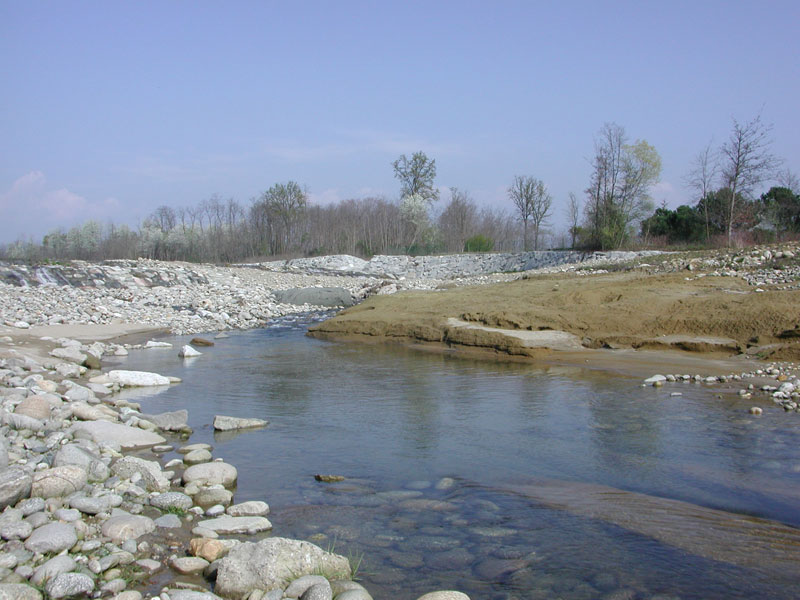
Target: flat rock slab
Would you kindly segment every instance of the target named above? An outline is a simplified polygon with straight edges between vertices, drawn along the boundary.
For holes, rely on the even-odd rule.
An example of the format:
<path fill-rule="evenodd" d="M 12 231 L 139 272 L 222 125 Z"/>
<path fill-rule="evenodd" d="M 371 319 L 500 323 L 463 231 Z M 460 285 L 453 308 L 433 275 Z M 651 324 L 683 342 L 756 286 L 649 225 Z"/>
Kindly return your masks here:
<path fill-rule="evenodd" d="M 241 418 L 219 415 L 214 416 L 213 426 L 216 431 L 228 431 L 242 429 L 261 427 L 268 425 L 270 421 L 254 418 Z"/>
<path fill-rule="evenodd" d="M 72 433 L 80 431 L 86 432 L 97 444 L 117 444 L 124 450 L 142 448 L 165 443 L 166 439 L 158 434 L 140 429 L 127 426 L 122 424 L 112 423 L 108 421 L 98 420 L 78 423 L 71 428 Z"/>
<path fill-rule="evenodd" d="M 150 386 L 169 385 L 171 382 L 169 378 L 152 372 L 121 370 L 111 370 L 107 375 L 111 382 L 124 386 Z"/>
<path fill-rule="evenodd" d="M 217 518 L 201 521 L 197 524 L 201 527 L 214 531 L 219 534 L 252 534 L 272 529 L 272 524 L 267 518 L 260 516 L 247 516 L 235 517 L 226 515 Z"/>
<path fill-rule="evenodd" d="M 583 349 L 580 338 L 573 334 L 564 331 L 552 330 L 518 330 L 489 327 L 472 323 L 454 318 L 448 318 L 447 325 L 451 328 L 457 330 L 476 331 L 488 333 L 518 341 L 525 348 L 537 348 L 555 350 L 579 350 Z"/>

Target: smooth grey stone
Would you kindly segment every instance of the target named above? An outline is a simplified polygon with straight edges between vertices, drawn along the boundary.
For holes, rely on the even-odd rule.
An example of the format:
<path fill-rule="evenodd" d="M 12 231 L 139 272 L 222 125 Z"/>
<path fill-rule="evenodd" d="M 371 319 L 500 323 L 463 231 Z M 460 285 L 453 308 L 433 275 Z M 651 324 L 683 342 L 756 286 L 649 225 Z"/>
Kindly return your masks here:
<path fill-rule="evenodd" d="M 109 470 L 105 463 L 101 460 L 99 456 L 94 455 L 88 450 L 74 443 L 62 446 L 55 455 L 53 461 L 53 466 L 76 465 L 83 467 L 87 473 L 87 478 L 89 482 L 101 482 L 106 480 L 109 475 Z"/>
<path fill-rule="evenodd" d="M 11 522 L 0 526 L 0 537 L 5 540 L 23 540 L 28 538 L 31 534 L 33 530 L 33 526 L 27 521 L 19 521 L 17 522 Z"/>
<path fill-rule="evenodd" d="M 373 600 L 372 596 L 371 596 L 367 590 L 362 588 L 363 589 L 353 589 L 347 590 L 337 595 L 336 596 L 336 600 Z"/>
<path fill-rule="evenodd" d="M 54 515 L 58 520 L 68 522 L 74 522 L 80 519 L 80 511 L 73 508 L 71 509 L 62 508 L 55 511 Z"/>
<path fill-rule="evenodd" d="M 155 519 L 154 522 L 157 527 L 164 528 L 180 528 L 182 524 L 181 518 L 174 514 L 166 514 Z"/>
<path fill-rule="evenodd" d="M 42 594 L 35 588 L 29 585 L 22 583 L 0 583 L 0 600 L 42 600 Z"/>
<path fill-rule="evenodd" d="M 30 582 L 41 587 L 48 581 L 63 573 L 66 573 L 74 570 L 77 564 L 73 558 L 67 555 L 59 555 L 52 558 L 40 566 L 35 570 Z"/>
<path fill-rule="evenodd" d="M 95 515 L 104 512 L 109 512 L 112 508 L 120 506 L 123 502 L 123 498 L 117 494 L 106 494 L 102 496 L 93 497 L 83 496 L 77 496 L 70 498 L 70 506 L 86 514 Z"/>
<path fill-rule="evenodd" d="M 20 500 L 30 495 L 32 484 L 32 478 L 28 471 L 20 467 L 12 466 L 0 471 L 0 509 L 14 505 Z"/>
<path fill-rule="evenodd" d="M 328 588 L 330 588 L 330 584 L 326 578 L 320 575 L 305 575 L 294 580 L 284 591 L 284 596 L 288 598 L 299 598 L 312 586 L 316 584 L 327 584 Z"/>
<path fill-rule="evenodd" d="M 34 530 L 30 537 L 25 541 L 25 548 L 32 552 L 41 553 L 45 553 L 49 552 L 56 553 L 74 546 L 77 541 L 77 536 L 75 528 L 72 524 L 68 523 L 53 522 L 44 525 Z"/>
<path fill-rule="evenodd" d="M 90 594 L 94 589 L 94 580 L 86 574 L 80 573 L 62 573 L 51 580 L 46 584 L 45 589 L 47 593 L 51 598 L 56 599 L 83 594 Z"/>
<path fill-rule="evenodd" d="M 228 490 L 220 488 L 208 488 L 206 489 L 201 489 L 198 493 L 193 496 L 193 502 L 200 507 L 205 507 L 212 506 L 216 504 L 228 505 L 232 502 L 233 494 Z"/>
<path fill-rule="evenodd" d="M 188 453 L 184 455 L 183 461 L 185 464 L 190 466 L 195 464 L 199 464 L 209 462 L 213 459 L 212 454 L 208 450 L 200 449 L 199 450 L 195 450 Z"/>
<path fill-rule="evenodd" d="M 22 511 L 23 516 L 26 517 L 34 513 L 45 510 L 45 499 L 37 497 L 35 498 L 29 498 L 22 501 L 17 504 L 15 507 Z"/>
<path fill-rule="evenodd" d="M 226 487 L 230 487 L 234 485 L 238 476 L 238 471 L 234 466 L 223 462 L 211 462 L 190 466 L 184 471 L 183 478 L 184 485 L 193 482 L 204 483 L 208 485 L 221 484 Z"/>
<path fill-rule="evenodd" d="M 247 501 L 242 503 L 236 504 L 228 507 L 225 512 L 231 516 L 263 516 L 269 513 L 269 508 L 268 504 L 262 501 Z"/>
<path fill-rule="evenodd" d="M 47 523 L 51 520 L 49 513 L 44 511 L 40 511 L 32 514 L 25 518 L 26 521 L 31 524 L 34 529 L 42 526 Z"/>
<path fill-rule="evenodd" d="M 104 522 L 102 526 L 102 534 L 111 538 L 113 542 L 118 543 L 137 538 L 155 530 L 156 526 L 153 520 L 144 516 L 121 513 L 123 514 L 114 515 Z"/>
<path fill-rule="evenodd" d="M 159 429 L 171 431 L 179 431 L 188 428 L 188 410 L 182 409 L 181 410 L 161 413 L 157 414 L 149 414 L 139 413 L 139 418 L 146 420 L 155 424 Z"/>

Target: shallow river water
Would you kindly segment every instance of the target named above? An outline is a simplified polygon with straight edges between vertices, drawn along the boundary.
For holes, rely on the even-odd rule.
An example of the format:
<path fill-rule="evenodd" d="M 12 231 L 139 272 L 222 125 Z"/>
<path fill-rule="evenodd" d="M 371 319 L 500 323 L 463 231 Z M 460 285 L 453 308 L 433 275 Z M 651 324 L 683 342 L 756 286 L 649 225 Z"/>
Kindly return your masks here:
<path fill-rule="evenodd" d="M 800 417 L 766 405 L 763 416 L 751 417 L 746 410 L 754 403 L 705 385 L 676 383 L 661 388 L 641 387 L 641 380 L 572 368 L 541 369 L 529 364 L 482 361 L 397 347 L 334 343 L 305 337 L 306 320 L 286 320 L 265 329 L 231 333 L 197 359 L 179 360 L 176 348 L 189 338 L 165 338 L 175 349 L 135 351 L 119 366 L 179 376 L 184 382 L 156 394 L 137 398 L 145 412 L 155 413 L 186 408 L 194 431 L 190 442 L 211 442 L 214 454 L 240 469 L 235 501 L 259 499 L 270 503 L 274 535 L 307 539 L 359 562 L 358 577 L 376 598 L 413 599 L 434 589 L 459 589 L 474 598 L 618 598 L 797 598 L 800 591 Z M 210 425 L 215 414 L 267 418 L 269 427 L 233 434 L 214 434 Z M 316 473 L 345 475 L 346 481 L 327 485 L 314 480 Z"/>

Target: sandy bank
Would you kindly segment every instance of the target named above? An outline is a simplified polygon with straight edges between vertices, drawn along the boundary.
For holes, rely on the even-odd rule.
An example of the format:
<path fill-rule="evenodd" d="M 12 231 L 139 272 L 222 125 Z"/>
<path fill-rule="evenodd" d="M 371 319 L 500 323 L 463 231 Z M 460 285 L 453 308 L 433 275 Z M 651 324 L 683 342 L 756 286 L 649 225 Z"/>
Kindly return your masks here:
<path fill-rule="evenodd" d="M 670 362 L 694 364 L 697 359 L 746 358 L 780 360 L 800 359 L 800 337 L 796 336 L 800 312 L 800 290 L 757 291 L 739 277 L 708 277 L 687 279 L 684 274 L 650 274 L 629 272 L 584 276 L 568 274 L 538 276 L 506 283 L 429 292 L 408 292 L 371 298 L 310 329 L 313 336 L 332 338 L 435 344 L 460 351 L 478 351 L 504 357 L 575 363 L 596 359 L 602 363 L 649 361 L 641 350 L 674 351 Z M 590 352 L 603 349 L 617 353 Z"/>

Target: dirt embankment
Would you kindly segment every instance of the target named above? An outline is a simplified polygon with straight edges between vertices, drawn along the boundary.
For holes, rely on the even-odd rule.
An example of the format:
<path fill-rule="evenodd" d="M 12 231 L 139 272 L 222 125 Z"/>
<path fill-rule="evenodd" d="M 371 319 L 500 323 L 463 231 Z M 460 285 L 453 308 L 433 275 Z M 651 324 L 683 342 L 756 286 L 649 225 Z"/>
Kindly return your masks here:
<path fill-rule="evenodd" d="M 672 349 L 727 356 L 746 353 L 754 357 L 776 360 L 800 360 L 800 290 L 757 291 L 739 277 L 706 277 L 687 280 L 685 274 L 649 274 L 628 272 L 586 276 L 572 275 L 546 275 L 493 285 L 468 287 L 432 292 L 410 292 L 374 297 L 312 328 L 311 335 L 322 337 L 431 342 L 464 349 L 475 349 L 525 357 L 541 357 L 552 352 L 607 348 Z"/>

